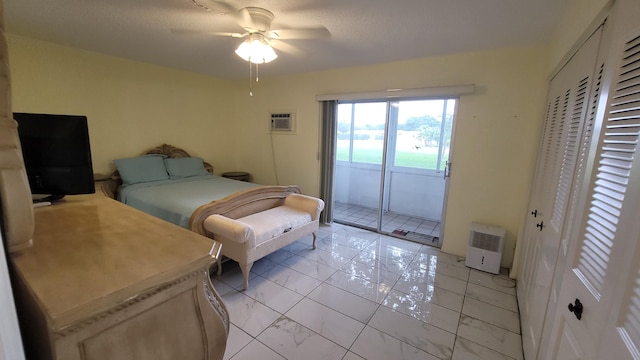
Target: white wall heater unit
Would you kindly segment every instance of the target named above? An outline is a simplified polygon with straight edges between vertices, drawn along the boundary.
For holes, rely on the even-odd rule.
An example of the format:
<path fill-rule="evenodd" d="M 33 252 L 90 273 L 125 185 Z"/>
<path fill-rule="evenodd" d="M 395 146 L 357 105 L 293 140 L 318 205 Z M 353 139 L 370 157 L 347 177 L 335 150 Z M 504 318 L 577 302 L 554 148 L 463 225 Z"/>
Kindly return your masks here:
<path fill-rule="evenodd" d="M 271 113 L 271 122 L 270 131 L 278 131 L 289 132 L 293 131 L 294 121 L 294 115 L 291 113 Z"/>
<path fill-rule="evenodd" d="M 465 263 L 466 266 L 483 271 L 495 274 L 499 274 L 504 242 L 504 238 L 506 234 L 506 229 L 494 226 L 472 223 L 470 229 L 470 234 Z"/>

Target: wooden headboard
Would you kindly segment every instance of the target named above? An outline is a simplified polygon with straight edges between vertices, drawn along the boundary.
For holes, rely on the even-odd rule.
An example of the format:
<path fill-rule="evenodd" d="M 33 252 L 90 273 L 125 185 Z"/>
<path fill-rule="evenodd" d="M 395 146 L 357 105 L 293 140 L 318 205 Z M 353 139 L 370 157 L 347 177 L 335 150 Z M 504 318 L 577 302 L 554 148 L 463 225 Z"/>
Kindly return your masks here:
<path fill-rule="evenodd" d="M 177 158 L 192 157 L 188 152 L 181 148 L 176 147 L 168 144 L 162 144 L 162 145 L 155 147 L 144 152 L 142 155 L 158 154 L 167 156 L 169 158 Z M 205 161 L 204 164 L 206 170 L 212 174 L 214 169 L 213 166 Z"/>

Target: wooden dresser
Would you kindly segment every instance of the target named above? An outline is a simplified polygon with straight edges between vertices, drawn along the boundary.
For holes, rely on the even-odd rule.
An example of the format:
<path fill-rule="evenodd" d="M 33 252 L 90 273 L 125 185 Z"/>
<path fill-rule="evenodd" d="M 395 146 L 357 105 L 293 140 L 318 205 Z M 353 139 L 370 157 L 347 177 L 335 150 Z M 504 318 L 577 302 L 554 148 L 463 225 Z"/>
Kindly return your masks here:
<path fill-rule="evenodd" d="M 16 300 L 26 355 L 31 359 L 137 359 L 223 359 L 229 327 L 228 312 L 209 280 L 209 268 L 220 254 L 220 243 L 146 214 L 99 194 L 93 195 L 69 196 L 54 205 L 35 209 L 35 231 L 33 247 L 11 257 Z"/>

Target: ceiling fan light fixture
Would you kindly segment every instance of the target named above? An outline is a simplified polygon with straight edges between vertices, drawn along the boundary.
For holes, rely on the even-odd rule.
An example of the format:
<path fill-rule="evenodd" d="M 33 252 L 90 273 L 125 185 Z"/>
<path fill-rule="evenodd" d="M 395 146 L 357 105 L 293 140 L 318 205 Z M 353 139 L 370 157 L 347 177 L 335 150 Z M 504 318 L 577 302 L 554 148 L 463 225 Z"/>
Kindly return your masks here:
<path fill-rule="evenodd" d="M 249 61 L 256 64 L 268 63 L 277 58 L 277 55 L 271 46 L 261 37 L 257 35 L 251 35 L 247 40 L 243 41 L 235 51 L 236 54 L 246 61 Z"/>

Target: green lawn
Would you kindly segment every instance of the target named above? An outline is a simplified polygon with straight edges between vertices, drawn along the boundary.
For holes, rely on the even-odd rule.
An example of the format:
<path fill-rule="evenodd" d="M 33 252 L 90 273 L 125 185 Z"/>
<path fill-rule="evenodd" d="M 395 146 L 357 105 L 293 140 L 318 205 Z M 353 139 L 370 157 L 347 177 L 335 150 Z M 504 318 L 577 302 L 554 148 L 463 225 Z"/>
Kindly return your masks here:
<path fill-rule="evenodd" d="M 423 169 L 435 169 L 437 161 L 437 153 L 421 153 L 410 151 L 397 151 L 394 166 L 409 167 Z M 378 149 L 354 149 L 353 162 L 376 164 L 381 164 L 382 160 L 382 151 Z M 337 148 L 337 160 L 348 161 L 348 148 Z M 444 159 L 441 168 L 443 168 L 446 159 Z"/>

